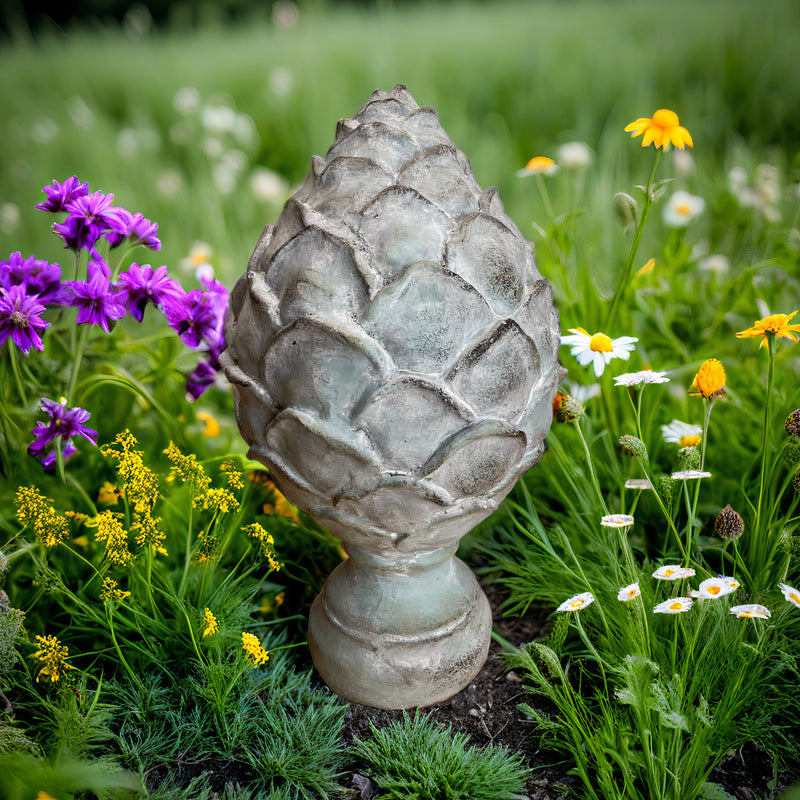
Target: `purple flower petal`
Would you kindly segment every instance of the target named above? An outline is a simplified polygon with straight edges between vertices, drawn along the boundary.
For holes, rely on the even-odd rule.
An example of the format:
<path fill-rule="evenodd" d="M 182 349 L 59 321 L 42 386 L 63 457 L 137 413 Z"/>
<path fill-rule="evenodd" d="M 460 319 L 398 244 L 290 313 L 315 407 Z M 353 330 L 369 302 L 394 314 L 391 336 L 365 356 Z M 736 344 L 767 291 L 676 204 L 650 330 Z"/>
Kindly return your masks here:
<path fill-rule="evenodd" d="M 87 270 L 88 274 L 88 281 L 73 281 L 65 282 L 71 290 L 73 295 L 70 300 L 70 305 L 79 308 L 76 323 L 87 323 L 100 326 L 104 332 L 109 333 L 109 322 L 122 318 L 126 312 L 119 294 L 109 281 L 110 268 L 103 262 L 95 259 L 89 262 Z"/>
<path fill-rule="evenodd" d="M 72 176 L 62 184 L 54 180 L 52 186 L 45 186 L 41 189 L 47 196 L 46 200 L 36 205 L 35 208 L 51 212 L 59 212 L 64 211 L 67 204 L 72 201 L 88 194 L 88 183 L 79 183 L 77 176 Z"/>

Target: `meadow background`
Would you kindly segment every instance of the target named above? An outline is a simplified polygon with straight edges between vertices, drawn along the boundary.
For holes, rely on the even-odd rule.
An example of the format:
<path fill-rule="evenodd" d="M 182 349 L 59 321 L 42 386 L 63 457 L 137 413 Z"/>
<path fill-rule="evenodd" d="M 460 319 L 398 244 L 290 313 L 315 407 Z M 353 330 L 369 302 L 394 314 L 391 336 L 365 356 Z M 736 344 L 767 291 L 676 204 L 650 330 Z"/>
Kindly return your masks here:
<path fill-rule="evenodd" d="M 304 180 L 312 154 L 325 155 L 339 118 L 351 117 L 375 89 L 405 84 L 420 105 L 432 105 L 453 142 L 468 155 L 480 186 L 497 186 L 508 213 L 537 247 L 537 267 L 553 283 L 563 328 L 601 329 L 631 241 L 613 197 L 647 181 L 654 155 L 622 131 L 627 124 L 660 108 L 674 109 L 695 140 L 689 166 L 666 154 L 658 173 L 705 200 L 706 210 L 685 230 L 671 229 L 661 218 L 662 199 L 652 213 L 634 268 L 655 257 L 655 269 L 633 279 L 611 336 L 639 336 L 636 358 L 611 373 L 646 367 L 671 371 L 670 389 L 652 388 L 643 425 L 653 461 L 665 469 L 673 451 L 660 438 L 659 425 L 693 410 L 684 391 L 705 358 L 722 359 L 728 374 L 728 401 L 713 413 L 725 417 L 710 451 L 716 482 L 700 506 L 706 525 L 727 501 L 740 508 L 760 447 L 765 361 L 753 343 L 733 336 L 767 313 L 790 313 L 800 306 L 800 77 L 796 68 L 800 7 L 793 0 L 634 2 L 630 0 L 336 4 L 319 1 L 220 11 L 211 4 L 159 9 L 157 25 L 142 5 L 133 6 L 121 21 L 102 16 L 26 29 L 18 12 L 7 16 L 0 58 L 0 258 L 14 251 L 52 261 L 68 261 L 45 213 L 33 209 L 45 184 L 76 175 L 94 191 L 114 192 L 115 202 L 158 223 L 162 249 L 139 259 L 165 265 L 191 289 L 194 266 L 206 260 L 229 290 L 242 272 L 265 223 L 275 221 L 286 198 Z M 191 404 L 175 382 L 171 422 L 154 425 L 145 403 L 133 417 L 146 459 L 162 463 L 168 435 L 203 459 L 246 452 L 235 425 L 229 392 L 214 388 Z M 574 509 L 558 482 L 578 462 L 580 449 L 561 429 L 514 499 L 537 522 L 579 517 L 575 542 L 587 546 L 591 499 L 581 464 Z M 279 558 L 290 564 L 290 577 L 271 575 L 273 595 L 287 582 L 285 641 L 300 640 L 310 598 L 339 556 L 334 545 L 306 520 L 301 532 L 274 524 Z M 542 601 L 545 615 L 574 589 L 566 584 L 536 592 L 534 550 L 515 573 L 508 556 L 518 546 L 504 509 L 465 544 L 465 552 L 481 553 L 489 576 L 508 579 L 518 608 Z M 587 143 L 594 155 L 591 165 L 538 182 L 515 174 L 534 155 L 555 157 L 559 145 L 574 141 Z M 782 339 L 776 356 L 775 437 L 786 414 L 800 404 L 800 350 Z M 623 398 L 605 404 L 602 418 L 587 422 L 587 438 L 608 457 L 620 433 L 633 433 Z M 334 752 L 335 713 L 312 697 L 300 678 L 265 678 L 256 686 L 318 711 Z M 612 511 L 619 509 L 630 465 L 600 456 L 597 469 Z M 339 760 L 320 766 L 320 783 L 294 773 L 274 798 L 294 797 L 297 785 L 332 793 Z M 126 421 L 128 410 L 110 403 L 91 417 L 102 442 L 110 442 Z M 0 487 L 0 524 L 13 526 L 10 502 L 20 476 L 6 474 Z M 565 351 L 561 355 L 575 384 L 594 381 Z M 658 511 L 643 500 L 640 518 L 650 531 L 658 528 Z M 774 736 L 775 747 L 791 752 L 792 732 Z"/>

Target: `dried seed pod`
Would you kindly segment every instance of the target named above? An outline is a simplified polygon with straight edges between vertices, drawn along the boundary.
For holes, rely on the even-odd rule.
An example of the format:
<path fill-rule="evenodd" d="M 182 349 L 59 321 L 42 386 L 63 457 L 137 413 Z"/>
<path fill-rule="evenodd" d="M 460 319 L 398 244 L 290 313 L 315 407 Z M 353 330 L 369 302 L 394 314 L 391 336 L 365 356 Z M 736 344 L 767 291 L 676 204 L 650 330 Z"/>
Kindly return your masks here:
<path fill-rule="evenodd" d="M 715 532 L 722 538 L 727 540 L 732 539 L 737 539 L 744 533 L 744 522 L 741 516 L 728 504 L 717 516 L 715 522 Z"/>

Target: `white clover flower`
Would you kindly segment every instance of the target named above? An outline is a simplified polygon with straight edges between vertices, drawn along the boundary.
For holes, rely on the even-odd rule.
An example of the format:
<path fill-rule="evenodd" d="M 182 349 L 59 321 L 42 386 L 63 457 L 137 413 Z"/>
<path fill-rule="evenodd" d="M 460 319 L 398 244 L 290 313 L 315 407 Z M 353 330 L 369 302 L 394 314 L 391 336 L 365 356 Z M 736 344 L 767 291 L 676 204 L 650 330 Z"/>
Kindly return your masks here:
<path fill-rule="evenodd" d="M 594 596 L 589 592 L 583 592 L 572 597 L 562 603 L 557 609 L 558 612 L 571 611 L 576 611 L 594 602 Z"/>
<path fill-rule="evenodd" d="M 605 527 L 622 528 L 632 526 L 634 522 L 634 517 L 629 515 L 619 514 L 613 514 L 611 515 L 606 515 L 601 518 L 601 525 Z"/>
<path fill-rule="evenodd" d="M 184 86 L 175 93 L 172 101 L 173 107 L 179 114 L 187 115 L 198 110 L 201 102 L 201 96 L 200 92 L 196 87 L 190 86 Z"/>
<path fill-rule="evenodd" d="M 649 490 L 653 488 L 653 487 L 650 481 L 646 479 L 629 479 L 624 483 L 624 488 L 630 489 L 641 490 Z"/>
<path fill-rule="evenodd" d="M 644 384 L 656 384 L 669 382 L 670 379 L 666 377 L 666 372 L 655 372 L 651 370 L 642 370 L 637 372 L 627 373 L 615 377 L 615 386 L 625 386 L 629 387 Z"/>
<path fill-rule="evenodd" d="M 592 364 L 596 377 L 600 377 L 603 373 L 605 368 L 613 358 L 620 358 L 627 361 L 639 338 L 624 336 L 613 339 L 601 332 L 591 335 L 581 327 L 569 330 L 570 336 L 561 336 L 561 343 L 571 346 L 570 354 L 577 358 L 579 364 L 585 366 Z"/>
<path fill-rule="evenodd" d="M 620 589 L 617 596 L 618 601 L 627 602 L 641 595 L 640 587 L 637 581 Z"/>
<path fill-rule="evenodd" d="M 677 597 L 665 601 L 655 606 L 652 613 L 676 614 L 688 611 L 691 607 L 693 602 L 691 598 L 687 597 Z"/>
<path fill-rule="evenodd" d="M 800 591 L 797 589 L 785 583 L 780 583 L 779 586 L 786 600 L 798 607 L 800 607 Z"/>
<path fill-rule="evenodd" d="M 710 472 L 698 470 L 685 470 L 674 472 L 669 476 L 673 480 L 693 480 L 712 477 Z"/>
<path fill-rule="evenodd" d="M 719 254 L 711 254 L 701 259 L 698 263 L 698 268 L 703 271 L 710 272 L 718 278 L 723 277 L 729 273 L 730 269 L 730 264 L 729 260 L 726 256 Z"/>
<path fill-rule="evenodd" d="M 684 227 L 690 222 L 701 214 L 705 209 L 705 200 L 701 197 L 693 195 L 683 190 L 677 190 L 669 199 L 663 211 L 663 220 L 666 225 L 673 228 Z"/>
<path fill-rule="evenodd" d="M 678 444 L 679 447 L 691 447 L 699 444 L 702 437 L 702 427 L 673 419 L 669 424 L 661 426 L 662 434 L 665 442 Z"/>
<path fill-rule="evenodd" d="M 771 618 L 771 613 L 765 606 L 758 604 L 745 604 L 731 607 L 728 612 L 735 615 L 739 618 L 756 618 L 767 619 Z"/>
<path fill-rule="evenodd" d="M 249 184 L 251 192 L 256 199 L 262 202 L 271 203 L 284 202 L 288 193 L 288 184 L 278 173 L 263 167 L 256 167 L 251 174 Z"/>
<path fill-rule="evenodd" d="M 556 161 L 566 169 L 576 170 L 589 166 L 593 160 L 593 152 L 589 145 L 583 142 L 574 141 L 565 143 L 559 146 L 556 152 Z"/>
<path fill-rule="evenodd" d="M 679 565 L 663 565 L 652 573 L 652 577 L 661 580 L 667 580 L 672 581 L 695 576 L 695 569 L 683 567 Z"/>
<path fill-rule="evenodd" d="M 712 577 L 701 582 L 697 591 L 697 597 L 705 599 L 715 599 L 731 593 L 738 587 L 738 583 L 734 582 L 737 585 L 733 588 L 728 581 L 721 577 Z"/>

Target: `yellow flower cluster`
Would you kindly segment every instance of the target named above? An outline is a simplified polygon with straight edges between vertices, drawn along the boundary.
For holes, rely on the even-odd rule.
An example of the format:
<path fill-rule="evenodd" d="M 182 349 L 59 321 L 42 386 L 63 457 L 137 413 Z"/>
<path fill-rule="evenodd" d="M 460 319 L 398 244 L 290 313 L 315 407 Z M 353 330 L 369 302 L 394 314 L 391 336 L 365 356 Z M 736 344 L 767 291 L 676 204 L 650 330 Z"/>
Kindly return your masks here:
<path fill-rule="evenodd" d="M 235 459 L 231 458 L 223 462 L 220 466 L 220 471 L 226 475 L 229 489 L 240 490 L 244 488 L 244 474 L 237 464 Z"/>
<path fill-rule="evenodd" d="M 150 547 L 155 552 L 166 555 L 168 551 L 162 546 L 166 534 L 158 528 L 159 518 L 153 517 L 153 512 L 159 497 L 159 480 L 157 475 L 144 464 L 142 452 L 134 449 L 138 443 L 131 431 L 127 430 L 117 435 L 113 444 L 104 446 L 101 450 L 104 456 L 119 460 L 117 471 L 123 482 L 123 489 L 116 492 L 126 497 L 134 511 L 131 526 L 138 548 Z M 113 492 L 106 491 L 105 502 L 112 502 Z"/>
<path fill-rule="evenodd" d="M 258 541 L 260 549 L 260 555 L 264 558 L 266 558 L 271 569 L 275 571 L 280 571 L 280 565 L 275 556 L 274 545 L 274 540 L 271 534 L 266 531 L 261 524 L 256 522 L 242 527 L 242 530 L 250 537 Z"/>
<path fill-rule="evenodd" d="M 34 486 L 18 487 L 16 495 L 16 517 L 24 525 L 31 524 L 37 540 L 43 543 L 48 548 L 56 546 L 66 540 L 69 534 L 69 524 L 66 517 L 56 513 L 51 500 L 45 497 Z"/>
<path fill-rule="evenodd" d="M 68 655 L 68 648 L 60 643 L 57 637 L 50 635 L 42 637 L 37 635 L 36 639 L 41 649 L 33 653 L 33 658 L 40 662 L 42 666 L 36 679 L 37 683 L 42 675 L 48 676 L 53 683 L 59 681 L 67 669 L 75 669 L 65 661 Z"/>
<path fill-rule="evenodd" d="M 199 495 L 206 491 L 209 487 L 211 482 L 194 454 L 186 455 L 171 441 L 169 447 L 163 451 L 172 463 L 171 475 L 176 475 L 184 482 L 189 482 L 195 493 Z"/>
<path fill-rule="evenodd" d="M 246 656 L 251 662 L 254 667 L 260 666 L 267 663 L 270 657 L 269 652 L 262 647 L 258 638 L 254 635 L 246 632 L 242 632 L 242 645 Z"/>
<path fill-rule="evenodd" d="M 106 555 L 114 566 L 127 566 L 132 560 L 132 556 L 128 546 L 128 537 L 121 520 L 122 515 L 108 510 L 99 513 L 94 519 L 92 525 L 96 528 L 95 539 L 99 542 L 106 542 Z"/>
<path fill-rule="evenodd" d="M 212 533 L 208 533 L 201 531 L 198 535 L 198 539 L 200 546 L 193 556 L 193 562 L 200 564 L 209 562 L 218 558 L 221 551 L 221 544 L 217 536 Z"/>
<path fill-rule="evenodd" d="M 219 630 L 219 624 L 217 618 L 209 608 L 205 608 L 202 621 L 203 627 L 202 637 L 212 636 Z"/>
<path fill-rule="evenodd" d="M 195 497 L 193 504 L 193 508 L 201 508 L 205 510 L 211 509 L 225 513 L 238 510 L 240 503 L 230 490 L 221 487 L 217 488 L 207 488 L 202 494 Z"/>
<path fill-rule="evenodd" d="M 102 589 L 99 596 L 102 602 L 121 602 L 131 595 L 131 592 L 120 589 L 117 581 L 107 576 L 103 581 Z"/>

